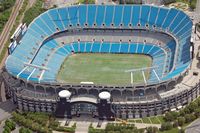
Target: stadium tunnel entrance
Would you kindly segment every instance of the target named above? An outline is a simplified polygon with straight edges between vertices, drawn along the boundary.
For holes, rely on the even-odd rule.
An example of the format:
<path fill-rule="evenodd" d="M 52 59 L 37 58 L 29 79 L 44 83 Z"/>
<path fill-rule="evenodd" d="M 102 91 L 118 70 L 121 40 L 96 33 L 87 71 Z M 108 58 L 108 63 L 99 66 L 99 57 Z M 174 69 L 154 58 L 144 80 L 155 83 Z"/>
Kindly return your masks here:
<path fill-rule="evenodd" d="M 92 117 L 94 118 L 98 117 L 98 109 L 97 104 L 90 103 L 81 101 L 82 102 L 72 103 L 71 108 L 71 114 L 72 116 L 76 116 L 79 117 L 83 115 L 87 115 Z"/>
<path fill-rule="evenodd" d="M 114 112 L 112 108 L 111 94 L 110 93 L 105 91 L 100 93 L 98 97 L 80 96 L 72 97 L 70 92 L 67 90 L 63 90 L 59 92 L 59 95 L 56 108 L 55 115 L 57 117 L 62 118 L 66 118 L 71 119 L 74 117 L 79 117 L 82 115 L 90 115 L 94 118 L 98 118 L 100 120 L 114 120 Z"/>

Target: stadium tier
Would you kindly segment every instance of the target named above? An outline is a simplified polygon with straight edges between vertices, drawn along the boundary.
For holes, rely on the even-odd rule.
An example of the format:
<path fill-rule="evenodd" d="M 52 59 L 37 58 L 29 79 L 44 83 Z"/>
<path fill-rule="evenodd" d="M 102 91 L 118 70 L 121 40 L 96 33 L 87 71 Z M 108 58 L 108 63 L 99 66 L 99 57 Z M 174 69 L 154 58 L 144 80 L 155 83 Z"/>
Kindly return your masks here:
<path fill-rule="evenodd" d="M 6 68 L 9 73 L 16 77 L 25 79 L 29 81 L 41 82 L 57 82 L 56 76 L 65 58 L 73 53 L 83 52 L 100 53 L 119 53 L 142 54 L 150 55 L 153 59 L 151 74 L 150 79 L 146 82 L 149 84 L 165 81 L 179 75 L 187 70 L 190 64 L 190 39 L 192 23 L 189 17 L 181 11 L 172 8 L 170 9 L 160 7 L 144 5 L 124 6 L 119 5 L 115 6 L 107 5 L 109 6 L 93 5 L 81 5 L 77 6 L 74 6 L 49 10 L 39 16 L 30 24 L 26 33 L 17 47 L 14 51 L 8 58 L 6 62 Z M 167 34 L 173 38 L 162 47 L 157 44 L 150 44 L 144 41 L 136 42 L 136 38 L 133 37 L 130 42 L 121 42 L 118 40 L 110 41 L 112 40 L 107 40 L 99 42 L 94 40 L 88 40 L 88 42 L 83 42 L 80 40 L 75 40 L 69 43 L 59 44 L 54 37 L 55 34 L 61 32 L 70 32 L 69 30 L 81 29 L 85 30 L 90 28 L 92 30 L 108 29 L 112 30 L 117 29 L 134 29 L 149 30 L 159 32 L 163 34 Z M 87 50 L 83 48 L 87 46 Z"/>

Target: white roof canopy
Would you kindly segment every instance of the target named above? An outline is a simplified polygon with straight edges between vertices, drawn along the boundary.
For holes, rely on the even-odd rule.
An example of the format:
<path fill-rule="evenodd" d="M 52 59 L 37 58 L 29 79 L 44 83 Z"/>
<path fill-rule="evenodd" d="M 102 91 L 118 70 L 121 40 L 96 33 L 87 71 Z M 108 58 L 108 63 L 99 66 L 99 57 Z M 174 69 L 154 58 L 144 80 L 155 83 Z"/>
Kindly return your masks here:
<path fill-rule="evenodd" d="M 58 95 L 60 96 L 58 97 L 65 98 L 69 98 L 71 96 L 71 92 L 70 92 L 67 90 L 63 90 L 61 91 L 60 91 Z"/>
<path fill-rule="evenodd" d="M 99 94 L 99 98 L 102 99 L 107 100 L 111 98 L 111 94 L 108 92 L 104 91 Z"/>

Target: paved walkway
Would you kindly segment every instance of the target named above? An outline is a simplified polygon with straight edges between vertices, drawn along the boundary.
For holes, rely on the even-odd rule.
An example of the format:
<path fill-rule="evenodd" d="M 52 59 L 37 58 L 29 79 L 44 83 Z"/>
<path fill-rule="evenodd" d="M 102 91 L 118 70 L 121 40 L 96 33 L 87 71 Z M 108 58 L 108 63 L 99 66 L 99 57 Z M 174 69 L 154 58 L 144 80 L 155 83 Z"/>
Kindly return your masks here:
<path fill-rule="evenodd" d="M 104 121 L 100 121 L 96 118 L 93 118 L 89 115 L 83 115 L 80 117 L 73 117 L 72 121 L 71 119 L 68 126 L 70 127 L 74 125 L 75 122 L 76 124 L 76 132 L 74 133 L 88 133 L 88 129 L 91 123 L 94 128 L 96 128 L 105 129 L 107 124 L 107 123 L 111 123 L 112 122 Z M 160 128 L 161 126 L 161 124 L 153 124 L 137 123 L 131 123 L 129 124 L 133 124 L 139 129 L 148 127 L 153 126 Z M 65 126 L 66 120 L 68 119 L 58 119 L 58 120 L 61 124 L 61 126 Z M 101 123 L 101 127 L 97 127 L 97 126 L 99 122 Z M 114 122 L 112 123 L 120 123 L 116 121 Z M 55 133 L 57 133 L 56 131 Z"/>
<path fill-rule="evenodd" d="M 12 112 L 15 108 L 15 106 L 11 101 L 7 100 L 8 101 L 2 102 L 0 104 L 0 121 L 2 121 L 10 117 Z"/>
<path fill-rule="evenodd" d="M 75 122 L 76 124 L 76 129 L 75 133 L 88 133 L 88 129 L 91 123 L 93 124 L 91 125 L 95 128 L 97 128 L 97 125 L 99 121 L 97 118 L 92 118 L 91 115 L 82 115 L 79 117 L 75 117 L 71 120 L 70 121 L 68 126 L 70 127 L 74 125 Z M 66 119 L 58 119 L 59 122 L 61 122 L 61 126 L 64 126 L 66 121 Z M 101 128 L 104 129 L 105 129 L 105 127 L 107 123 L 106 121 L 104 122 L 102 122 L 102 124 Z"/>
<path fill-rule="evenodd" d="M 185 132 L 188 133 L 200 133 L 200 118 L 198 119 L 193 122 L 187 127 Z"/>
<path fill-rule="evenodd" d="M 135 126 L 139 129 L 149 127 L 152 127 L 150 126 L 154 127 L 161 128 L 161 124 L 152 124 L 138 123 L 134 123 Z"/>

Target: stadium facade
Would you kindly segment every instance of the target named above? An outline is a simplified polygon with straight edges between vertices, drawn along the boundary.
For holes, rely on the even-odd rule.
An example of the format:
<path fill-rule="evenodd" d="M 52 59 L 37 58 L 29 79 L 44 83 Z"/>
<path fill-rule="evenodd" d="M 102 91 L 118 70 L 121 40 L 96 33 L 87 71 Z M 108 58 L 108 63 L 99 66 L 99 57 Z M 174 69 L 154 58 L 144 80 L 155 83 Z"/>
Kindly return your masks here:
<path fill-rule="evenodd" d="M 183 78 L 187 74 L 191 64 L 190 41 L 192 29 L 192 22 L 188 16 L 183 12 L 173 8 L 169 8 L 146 5 L 78 5 L 49 10 L 37 17 L 29 26 L 25 34 L 16 47 L 7 58 L 4 71 L 2 73 L 7 94 L 17 106 L 21 110 L 50 112 L 59 117 L 66 117 L 70 118 L 86 113 L 101 119 L 112 119 L 116 117 L 123 118 L 134 118 L 143 117 L 161 114 L 170 110 L 180 108 L 198 97 L 200 88 L 199 83 L 193 86 L 182 85 Z M 129 84 L 122 86 L 114 86 L 102 84 L 79 84 L 61 83 L 56 80 L 56 76 L 63 62 L 66 57 L 72 55 L 72 53 L 116 53 L 143 54 L 151 56 L 153 60 L 149 79 L 145 79 L 143 84 Z"/>

